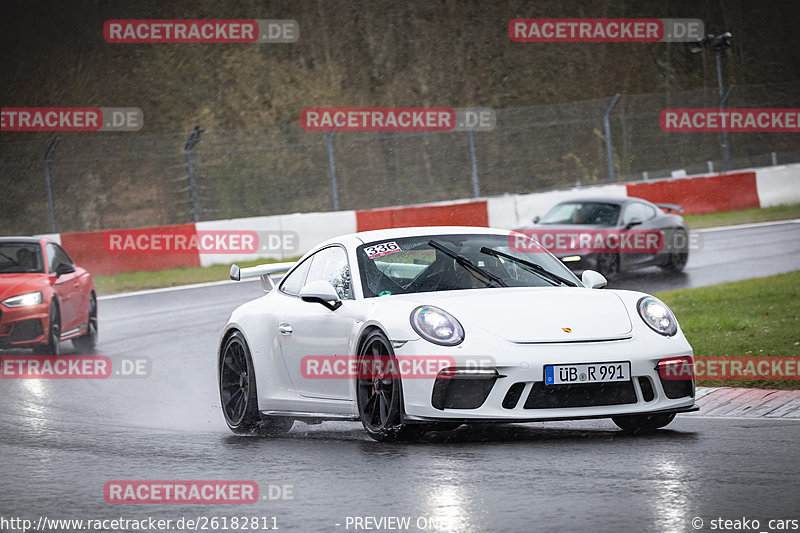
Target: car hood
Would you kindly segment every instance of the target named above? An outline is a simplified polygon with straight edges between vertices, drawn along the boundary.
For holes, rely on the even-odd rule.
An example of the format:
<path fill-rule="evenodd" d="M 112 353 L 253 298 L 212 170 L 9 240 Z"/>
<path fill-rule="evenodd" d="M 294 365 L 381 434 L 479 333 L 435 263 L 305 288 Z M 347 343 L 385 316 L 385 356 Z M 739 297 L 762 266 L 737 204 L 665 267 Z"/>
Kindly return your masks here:
<path fill-rule="evenodd" d="M 630 317 L 622 300 L 612 291 L 581 288 L 527 288 L 478 289 L 461 291 L 446 291 L 426 294 L 425 303 L 439 307 L 454 315 L 465 328 L 468 337 L 471 328 L 479 328 L 510 342 L 523 343 L 543 343 L 610 340 L 630 337 L 632 330 Z"/>
<path fill-rule="evenodd" d="M 41 291 L 48 283 L 48 276 L 45 274 L 2 274 L 0 277 L 0 302 L 10 297 L 30 292 Z"/>

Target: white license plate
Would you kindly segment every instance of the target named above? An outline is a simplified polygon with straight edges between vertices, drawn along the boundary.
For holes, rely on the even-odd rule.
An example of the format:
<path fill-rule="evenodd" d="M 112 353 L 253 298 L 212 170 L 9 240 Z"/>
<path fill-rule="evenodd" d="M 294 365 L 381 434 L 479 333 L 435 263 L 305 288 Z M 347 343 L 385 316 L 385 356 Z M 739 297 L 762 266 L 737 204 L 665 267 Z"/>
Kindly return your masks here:
<path fill-rule="evenodd" d="M 551 385 L 585 383 L 620 382 L 630 380 L 630 362 L 614 362 L 612 363 L 596 363 L 561 365 L 549 365 L 545 366 L 545 385 Z"/>

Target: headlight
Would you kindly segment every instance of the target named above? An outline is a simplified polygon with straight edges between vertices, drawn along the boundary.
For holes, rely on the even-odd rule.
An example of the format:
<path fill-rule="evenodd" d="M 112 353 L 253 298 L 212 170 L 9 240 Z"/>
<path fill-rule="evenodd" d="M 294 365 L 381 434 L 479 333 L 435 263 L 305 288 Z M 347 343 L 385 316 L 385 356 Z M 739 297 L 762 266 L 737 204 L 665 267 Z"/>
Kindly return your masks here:
<path fill-rule="evenodd" d="M 8 307 L 23 307 L 41 304 L 43 300 L 42 292 L 33 292 L 11 297 L 1 302 Z"/>
<path fill-rule="evenodd" d="M 662 302 L 656 298 L 651 296 L 645 296 L 640 299 L 637 304 L 638 311 L 644 322 L 652 329 L 658 333 L 667 336 L 674 336 L 677 332 L 677 322 L 674 316 L 668 307 Z"/>
<path fill-rule="evenodd" d="M 413 329 L 421 336 L 432 343 L 447 346 L 454 346 L 460 344 L 464 339 L 464 332 L 463 328 L 457 319 L 442 309 L 432 306 L 420 306 L 413 311 L 410 318 Z"/>

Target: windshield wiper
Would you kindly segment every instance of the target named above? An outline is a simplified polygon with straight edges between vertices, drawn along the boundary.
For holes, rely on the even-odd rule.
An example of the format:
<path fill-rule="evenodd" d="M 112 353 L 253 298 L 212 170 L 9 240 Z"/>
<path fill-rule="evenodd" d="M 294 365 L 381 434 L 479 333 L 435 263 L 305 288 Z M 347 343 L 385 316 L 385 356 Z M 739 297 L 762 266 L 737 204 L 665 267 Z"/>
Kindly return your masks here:
<path fill-rule="evenodd" d="M 3 253 L 0 253 L 0 257 L 1 256 L 7 259 L 17 266 L 21 266 L 17 261 Z"/>
<path fill-rule="evenodd" d="M 491 249 L 487 247 L 481 247 L 480 252 L 492 256 L 505 258 L 529 268 L 530 270 L 551 281 L 559 282 L 569 286 L 577 286 L 575 283 L 567 279 L 557 275 L 549 271 L 540 265 L 517 257 L 509 254 Z"/>
<path fill-rule="evenodd" d="M 434 240 L 428 241 L 428 245 L 438 250 L 452 258 L 460 265 L 476 273 L 480 276 L 503 287 L 507 287 L 507 285 L 500 277 L 477 266 L 468 258 L 453 251 L 448 249 L 440 243 Z"/>

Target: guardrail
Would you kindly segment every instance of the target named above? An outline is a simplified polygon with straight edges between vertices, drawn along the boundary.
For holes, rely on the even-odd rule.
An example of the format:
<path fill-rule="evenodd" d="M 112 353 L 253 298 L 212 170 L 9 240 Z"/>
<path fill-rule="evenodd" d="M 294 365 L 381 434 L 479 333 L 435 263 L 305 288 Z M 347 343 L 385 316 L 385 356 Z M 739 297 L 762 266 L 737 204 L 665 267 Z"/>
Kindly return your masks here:
<path fill-rule="evenodd" d="M 217 232 L 221 231 L 292 232 L 297 241 L 291 250 L 268 250 L 264 252 L 242 254 L 206 253 L 110 253 L 107 249 L 107 231 L 47 235 L 63 245 L 77 263 L 95 274 L 112 274 L 120 272 L 153 271 L 171 268 L 224 264 L 257 258 L 284 259 L 302 254 L 323 241 L 336 236 L 357 231 L 395 227 L 447 225 L 487 226 L 508 229 L 529 224 L 534 216 L 541 215 L 555 203 L 574 197 L 609 196 L 634 196 L 660 203 L 683 204 L 686 215 L 773 206 L 783 204 L 800 203 L 800 163 L 724 174 L 714 174 L 577 188 L 539 193 L 507 195 L 477 200 L 464 200 L 366 210 L 306 213 L 199 222 L 194 224 L 145 228 L 154 232 Z"/>

